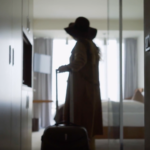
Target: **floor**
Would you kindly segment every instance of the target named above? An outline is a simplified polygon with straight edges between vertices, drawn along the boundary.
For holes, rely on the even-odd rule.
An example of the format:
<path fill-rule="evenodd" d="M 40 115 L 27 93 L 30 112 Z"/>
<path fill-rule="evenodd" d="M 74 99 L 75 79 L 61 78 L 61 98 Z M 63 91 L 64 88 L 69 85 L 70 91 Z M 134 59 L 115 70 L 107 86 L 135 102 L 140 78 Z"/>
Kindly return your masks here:
<path fill-rule="evenodd" d="M 119 150 L 120 145 L 119 144 L 119 140 L 105 140 L 97 139 L 95 142 L 96 146 L 96 150 Z M 124 150 L 144 150 L 144 140 L 124 140 Z M 44 129 L 42 129 L 38 132 L 33 132 L 32 135 L 32 150 L 40 150 L 41 140 L 41 136 L 43 133 Z"/>

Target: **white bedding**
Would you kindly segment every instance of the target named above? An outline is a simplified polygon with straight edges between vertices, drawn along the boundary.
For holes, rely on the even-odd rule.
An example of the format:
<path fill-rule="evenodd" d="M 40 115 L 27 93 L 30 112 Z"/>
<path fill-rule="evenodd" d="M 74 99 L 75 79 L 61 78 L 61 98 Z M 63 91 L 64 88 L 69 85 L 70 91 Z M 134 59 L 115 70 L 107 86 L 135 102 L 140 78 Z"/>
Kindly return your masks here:
<path fill-rule="evenodd" d="M 133 100 L 123 100 L 123 125 L 125 126 L 144 127 L 144 104 Z M 109 112 L 108 109 L 108 101 L 102 101 L 103 118 L 103 126 L 114 126 L 119 124 L 119 111 L 118 106 L 119 108 L 119 103 L 117 102 L 109 102 Z"/>

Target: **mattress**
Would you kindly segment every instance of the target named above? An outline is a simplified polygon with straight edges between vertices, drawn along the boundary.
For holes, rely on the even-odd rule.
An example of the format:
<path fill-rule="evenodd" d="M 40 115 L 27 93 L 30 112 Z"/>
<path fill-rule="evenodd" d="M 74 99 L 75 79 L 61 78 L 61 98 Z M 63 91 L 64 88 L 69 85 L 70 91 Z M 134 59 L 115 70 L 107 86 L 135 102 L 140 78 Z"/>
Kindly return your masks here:
<path fill-rule="evenodd" d="M 144 127 L 144 104 L 133 100 L 123 100 L 123 126 L 127 126 Z M 119 103 L 114 101 L 109 102 L 107 101 L 102 101 L 102 105 L 103 119 L 103 126 L 119 126 Z"/>

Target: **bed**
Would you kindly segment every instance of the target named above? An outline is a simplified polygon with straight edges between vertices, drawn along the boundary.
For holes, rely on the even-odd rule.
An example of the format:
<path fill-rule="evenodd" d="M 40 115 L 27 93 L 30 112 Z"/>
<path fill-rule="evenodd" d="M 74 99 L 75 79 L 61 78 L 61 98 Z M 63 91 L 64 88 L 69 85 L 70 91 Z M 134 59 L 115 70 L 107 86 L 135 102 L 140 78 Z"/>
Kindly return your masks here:
<path fill-rule="evenodd" d="M 123 125 L 124 139 L 144 139 L 144 97 L 139 90 L 136 90 L 132 98 L 123 100 Z M 103 124 L 103 135 L 96 135 L 95 138 L 98 139 L 109 139 L 107 138 L 115 139 L 119 139 L 120 135 L 119 133 L 120 129 L 119 117 L 120 113 L 119 114 L 120 103 L 116 101 L 103 101 L 102 99 L 102 106 Z M 59 110 L 54 119 L 59 121 L 60 120 L 64 117 L 62 117 L 63 111 L 63 105 L 59 107 Z"/>
<path fill-rule="evenodd" d="M 123 123 L 124 139 L 144 139 L 144 98 L 145 97 L 141 96 L 141 90 L 139 95 L 139 90 L 136 90 L 132 99 L 123 100 Z M 97 135 L 96 138 L 106 139 L 107 138 L 119 138 L 120 123 L 119 122 L 119 107 L 120 103 L 115 101 L 102 101 L 103 119 L 103 135 Z"/>
<path fill-rule="evenodd" d="M 144 126 L 144 104 L 133 100 L 123 100 L 123 125 L 126 126 L 134 126 L 132 127 L 139 126 Z M 114 101 L 109 102 L 109 109 L 108 106 L 108 101 L 104 101 L 103 103 L 102 101 L 103 118 L 103 126 L 109 126 L 107 125 L 113 126 L 114 124 L 118 125 L 119 121 L 118 123 L 117 117 L 119 117 L 119 103 Z"/>

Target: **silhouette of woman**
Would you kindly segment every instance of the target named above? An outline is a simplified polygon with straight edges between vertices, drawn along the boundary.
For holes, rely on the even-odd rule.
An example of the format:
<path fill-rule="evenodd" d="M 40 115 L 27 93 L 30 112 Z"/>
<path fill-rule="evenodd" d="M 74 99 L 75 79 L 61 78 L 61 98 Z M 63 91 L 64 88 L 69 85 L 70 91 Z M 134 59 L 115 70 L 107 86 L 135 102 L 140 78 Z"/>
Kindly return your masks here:
<path fill-rule="evenodd" d="M 94 141 L 94 137 L 95 135 L 99 135 L 103 133 L 102 120 L 102 113 L 100 93 L 99 84 L 99 58 L 100 60 L 99 50 L 92 40 L 96 37 L 97 31 L 95 28 L 90 27 L 90 23 L 88 19 L 84 17 L 78 17 L 75 21 L 74 23 L 69 23 L 69 27 L 65 28 L 65 31 L 74 38 L 77 42 L 73 49 L 71 53 L 70 62 L 68 65 L 60 66 L 58 70 L 59 70 L 60 74 L 61 72 L 70 71 L 69 76 L 67 88 L 66 98 L 64 112 L 64 121 L 70 121 L 70 112 L 74 111 L 73 112 L 74 123 L 81 126 L 85 127 L 87 129 L 88 135 L 90 139 L 90 142 L 89 142 L 91 149 L 95 149 Z M 70 111 L 70 100 L 71 96 L 72 97 L 73 105 L 73 110 Z M 72 95 L 70 94 L 71 90 L 73 90 Z"/>

